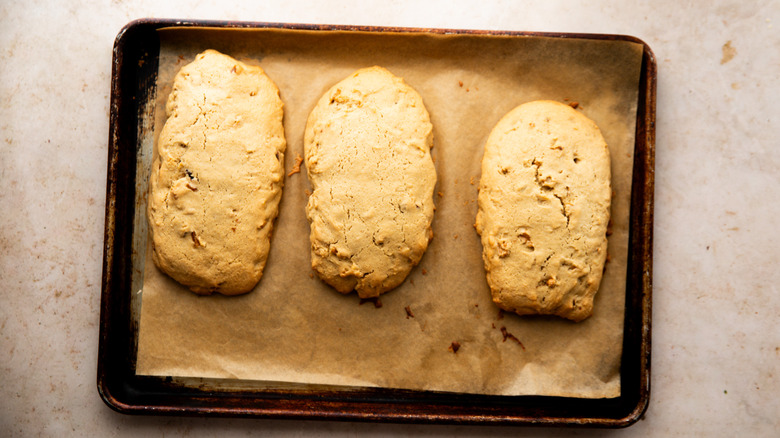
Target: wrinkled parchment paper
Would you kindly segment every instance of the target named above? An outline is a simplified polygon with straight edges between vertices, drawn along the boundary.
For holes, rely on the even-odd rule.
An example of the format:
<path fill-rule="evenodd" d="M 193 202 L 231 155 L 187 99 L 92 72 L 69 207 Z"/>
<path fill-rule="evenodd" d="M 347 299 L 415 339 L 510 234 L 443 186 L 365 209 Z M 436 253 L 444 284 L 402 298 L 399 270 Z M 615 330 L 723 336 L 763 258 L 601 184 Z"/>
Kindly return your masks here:
<path fill-rule="evenodd" d="M 637 99 L 642 46 L 626 42 L 551 38 L 420 35 L 270 30 L 171 29 L 162 31 L 154 139 L 165 121 L 164 106 L 175 72 L 209 47 L 262 67 L 279 88 L 285 107 L 286 173 L 292 169 L 296 155 L 303 156 L 303 132 L 309 112 L 326 89 L 359 68 L 380 64 L 402 78 L 422 95 L 434 125 L 434 158 L 438 174 L 434 238 L 421 262 L 399 288 L 381 296 L 381 307 L 338 293 L 319 280 L 310 268 L 309 229 L 304 210 L 310 187 L 304 170 L 286 178 L 264 277 L 253 292 L 239 297 L 197 296 L 157 270 L 144 247 L 143 278 L 136 373 L 146 375 L 219 378 L 431 390 L 503 395 L 549 395 L 590 398 L 617 397 L 620 393 L 620 361 L 622 346 L 630 190 Z M 500 312 L 491 301 L 481 257 L 481 245 L 474 226 L 481 157 L 486 137 L 501 117 L 517 105 L 537 98 L 579 103 L 579 109 L 599 125 L 611 150 L 613 179 L 612 234 L 609 238 L 609 259 L 592 317 L 578 324 L 554 317 L 524 317 Z M 139 194 L 139 214 L 145 213 L 145 200 Z M 453 341 L 461 346 L 454 354 Z"/>

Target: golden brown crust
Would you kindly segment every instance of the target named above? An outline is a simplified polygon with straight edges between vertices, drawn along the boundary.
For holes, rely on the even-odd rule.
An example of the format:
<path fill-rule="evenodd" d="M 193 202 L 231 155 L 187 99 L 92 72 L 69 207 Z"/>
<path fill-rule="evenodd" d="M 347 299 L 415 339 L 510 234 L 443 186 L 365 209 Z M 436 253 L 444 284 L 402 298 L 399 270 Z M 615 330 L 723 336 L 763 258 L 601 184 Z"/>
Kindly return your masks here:
<path fill-rule="evenodd" d="M 401 79 L 379 66 L 360 70 L 334 86 L 321 98 L 309 117 L 305 133 L 305 159 L 308 176 L 313 188 L 306 210 L 311 226 L 311 245 L 312 266 L 321 278 L 343 294 L 355 290 L 361 298 L 377 296 L 399 285 L 421 258 L 430 240 L 433 211 L 433 189 L 437 178 L 430 154 L 432 143 L 432 126 L 421 97 Z"/>
<path fill-rule="evenodd" d="M 157 142 L 158 153 L 152 168 L 148 214 L 153 248 L 153 260 L 162 271 L 199 294 L 219 293 L 233 295 L 250 291 L 261 278 L 270 246 L 269 237 L 277 212 L 283 180 L 283 154 L 286 144 L 282 125 L 283 111 L 278 89 L 258 66 L 250 66 L 212 50 L 198 54 L 195 61 L 183 67 L 176 76 L 166 107 L 168 118 Z"/>
<path fill-rule="evenodd" d="M 509 112 L 494 128 L 485 146 L 479 195 L 479 209 L 475 225 L 483 243 L 483 259 L 494 302 L 504 309 L 521 314 L 551 314 L 577 321 L 587 318 L 592 313 L 593 299 L 599 286 L 607 253 L 606 235 L 611 201 L 609 149 L 595 123 L 568 105 L 550 101 L 537 101 L 524 104 Z"/>

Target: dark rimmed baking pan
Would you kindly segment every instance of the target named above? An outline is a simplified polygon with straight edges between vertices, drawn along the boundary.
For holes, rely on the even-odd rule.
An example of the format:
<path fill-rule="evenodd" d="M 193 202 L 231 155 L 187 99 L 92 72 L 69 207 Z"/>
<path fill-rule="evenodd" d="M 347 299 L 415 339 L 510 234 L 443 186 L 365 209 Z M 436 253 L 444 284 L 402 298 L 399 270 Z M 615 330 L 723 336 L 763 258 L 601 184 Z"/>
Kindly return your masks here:
<path fill-rule="evenodd" d="M 145 19 L 131 22 L 119 34 L 114 45 L 111 89 L 107 195 L 97 383 L 100 396 L 111 408 L 126 414 L 152 414 L 321 419 L 423 423 L 574 425 L 609 427 L 626 427 L 637 421 L 648 407 L 650 387 L 650 341 L 655 125 L 656 66 L 652 50 L 643 42 L 630 36 L 610 35 L 391 28 Z M 615 398 L 597 399 L 539 396 L 497 396 L 376 388 L 365 388 L 221 379 L 185 379 L 136 375 L 137 307 L 133 300 L 133 246 L 136 215 L 136 172 L 141 139 L 149 128 L 142 106 L 154 102 L 160 42 L 157 30 L 171 27 L 200 27 L 229 29 L 274 28 L 310 31 L 377 32 L 485 35 L 626 41 L 643 45 L 643 57 L 639 85 L 632 184 L 624 330 L 620 375 L 621 395 Z"/>

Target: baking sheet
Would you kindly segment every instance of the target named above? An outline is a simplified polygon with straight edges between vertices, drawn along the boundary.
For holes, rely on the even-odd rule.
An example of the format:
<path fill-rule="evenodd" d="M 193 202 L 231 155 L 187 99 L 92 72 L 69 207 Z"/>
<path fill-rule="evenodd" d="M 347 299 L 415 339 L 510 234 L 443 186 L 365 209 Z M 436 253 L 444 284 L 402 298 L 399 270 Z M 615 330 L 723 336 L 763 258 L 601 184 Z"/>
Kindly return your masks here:
<path fill-rule="evenodd" d="M 434 125 L 434 150 L 438 179 L 433 240 L 421 263 L 401 287 L 381 297 L 381 308 L 352 296 L 342 296 L 310 274 L 308 224 L 303 210 L 309 188 L 304 170 L 287 178 L 264 278 L 252 293 L 240 297 L 196 296 L 159 272 L 149 260 L 140 257 L 136 264 L 143 274 L 137 362 L 137 374 L 246 379 L 512 395 L 528 394 L 596 398 L 620 395 L 620 366 L 625 298 L 626 252 L 638 84 L 643 46 L 623 41 L 491 36 L 302 31 L 275 29 L 239 30 L 174 29 L 160 32 L 161 44 L 154 132 L 164 124 L 164 104 L 175 72 L 202 50 L 214 48 L 249 63 L 258 63 L 278 85 L 285 105 L 286 169 L 291 170 L 296 154 L 303 155 L 302 135 L 308 113 L 325 90 L 360 67 L 381 65 L 403 78 L 422 95 Z M 481 156 L 485 139 L 496 122 L 517 104 L 537 99 L 578 101 L 581 110 L 599 124 L 611 149 L 613 177 L 613 232 L 609 239 L 609 261 L 592 317 L 578 324 L 551 317 L 522 317 L 500 313 L 492 303 L 482 267 L 480 242 L 473 228 Z M 150 162 L 152 141 L 144 141 L 138 157 Z M 145 214 L 145 188 L 138 191 L 137 214 Z M 140 166 L 137 181 L 146 182 L 149 166 Z M 149 255 L 141 243 L 135 253 Z M 457 354 L 449 348 L 458 341 Z"/>

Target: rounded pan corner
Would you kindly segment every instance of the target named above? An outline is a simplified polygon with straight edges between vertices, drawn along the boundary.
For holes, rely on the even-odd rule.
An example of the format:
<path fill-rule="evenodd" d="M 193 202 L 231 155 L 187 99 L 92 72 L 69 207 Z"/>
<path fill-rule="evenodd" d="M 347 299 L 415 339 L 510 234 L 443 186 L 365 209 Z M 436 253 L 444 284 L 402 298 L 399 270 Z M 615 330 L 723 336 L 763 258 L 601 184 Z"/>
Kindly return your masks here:
<path fill-rule="evenodd" d="M 120 47 L 129 37 L 138 31 L 148 26 L 153 25 L 158 21 L 150 18 L 140 18 L 131 21 L 123 26 L 117 34 L 114 41 L 114 48 Z"/>
<path fill-rule="evenodd" d="M 546 36 L 570 38 L 584 38 L 630 42 L 642 46 L 645 55 L 653 73 L 655 73 L 657 66 L 656 58 L 654 53 L 649 44 L 641 38 L 632 35 L 624 34 L 608 34 L 586 33 L 547 33 L 543 32 L 536 35 L 541 36 Z"/>
<path fill-rule="evenodd" d="M 104 378 L 99 377 L 97 381 L 97 389 L 100 396 L 103 401 L 108 407 L 117 412 L 123 414 L 130 414 L 134 412 L 134 410 L 131 405 L 123 402 L 115 396 Z"/>
<path fill-rule="evenodd" d="M 654 71 L 656 67 L 656 58 L 654 53 L 652 49 L 649 44 L 645 41 L 637 37 L 630 35 L 624 35 L 627 41 L 633 42 L 642 46 L 645 53 L 647 54 L 649 61 L 653 67 Z"/>
<path fill-rule="evenodd" d="M 638 400 L 637 404 L 633 410 L 626 416 L 615 422 L 615 428 L 627 428 L 633 425 L 643 418 L 649 406 L 649 390 Z"/>

